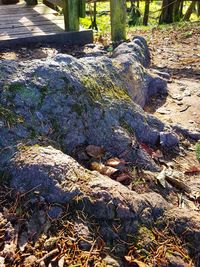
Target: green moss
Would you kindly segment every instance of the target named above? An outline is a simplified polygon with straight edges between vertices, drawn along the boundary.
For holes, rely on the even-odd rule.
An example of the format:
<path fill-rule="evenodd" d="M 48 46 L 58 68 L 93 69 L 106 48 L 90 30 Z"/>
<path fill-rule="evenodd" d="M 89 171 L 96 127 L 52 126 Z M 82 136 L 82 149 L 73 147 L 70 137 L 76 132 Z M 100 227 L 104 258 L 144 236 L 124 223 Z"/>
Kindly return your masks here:
<path fill-rule="evenodd" d="M 60 126 L 57 120 L 53 118 L 51 118 L 51 123 L 54 130 L 59 133 L 61 128 L 60 127 Z"/>
<path fill-rule="evenodd" d="M 12 83 L 9 87 L 9 89 L 10 91 L 15 93 L 18 92 L 19 92 L 25 89 L 26 87 L 20 83 L 18 82 L 14 83 Z"/>
<path fill-rule="evenodd" d="M 0 106 L 0 119 L 4 120 L 5 121 L 10 125 L 12 125 L 18 123 L 23 123 L 23 118 L 21 116 L 17 115 L 11 110 L 2 106 L 1 104 Z"/>
<path fill-rule="evenodd" d="M 9 86 L 9 91 L 10 91 L 16 94 L 17 93 L 19 94 L 23 101 L 24 100 L 30 99 L 34 102 L 37 102 L 37 94 L 36 96 L 35 91 L 18 82 L 14 83 Z"/>
<path fill-rule="evenodd" d="M 125 121 L 123 117 L 120 117 L 119 122 L 121 127 L 127 130 L 129 133 L 134 135 L 135 134 L 133 128 Z"/>
<path fill-rule="evenodd" d="M 43 103 L 48 91 L 48 85 L 46 85 L 40 88 L 40 101 L 39 105 L 41 106 Z"/>
<path fill-rule="evenodd" d="M 78 116 L 82 116 L 81 115 L 84 110 L 84 109 L 80 104 L 76 103 L 77 104 L 72 104 L 71 106 L 71 110 L 76 113 L 77 113 Z"/>
<path fill-rule="evenodd" d="M 121 87 L 114 84 L 110 77 L 106 78 L 105 80 L 101 80 L 101 81 L 94 77 L 91 77 L 85 76 L 81 78 L 82 85 L 83 84 L 87 90 L 87 92 L 94 102 L 95 101 L 100 101 L 106 98 L 110 99 L 111 100 L 120 100 L 131 101 L 131 99 L 127 92 L 122 88 Z"/>
<path fill-rule="evenodd" d="M 69 80 L 65 77 L 60 78 L 65 82 L 65 84 L 64 91 L 68 93 L 69 94 L 71 94 L 75 91 Z"/>

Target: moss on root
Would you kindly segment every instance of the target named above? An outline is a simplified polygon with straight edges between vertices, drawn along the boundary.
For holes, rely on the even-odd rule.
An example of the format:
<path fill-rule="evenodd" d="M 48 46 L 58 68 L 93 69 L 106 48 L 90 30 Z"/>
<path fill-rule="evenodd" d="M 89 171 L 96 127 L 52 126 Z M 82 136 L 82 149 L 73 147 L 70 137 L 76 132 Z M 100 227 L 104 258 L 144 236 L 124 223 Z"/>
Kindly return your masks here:
<path fill-rule="evenodd" d="M 107 98 L 111 100 L 120 100 L 131 101 L 131 99 L 127 92 L 122 88 L 121 87 L 114 84 L 110 78 L 106 78 L 106 80 L 102 81 L 104 80 L 98 81 L 97 79 L 89 77 L 90 76 L 84 76 L 81 81 L 82 83 L 85 87 L 89 96 L 91 97 L 93 101 L 100 101 L 104 98 Z"/>
<path fill-rule="evenodd" d="M 5 121 L 10 125 L 16 124 L 19 123 L 23 123 L 23 118 L 21 116 L 17 115 L 11 110 L 2 106 L 1 104 L 0 106 L 0 119 L 4 120 Z"/>

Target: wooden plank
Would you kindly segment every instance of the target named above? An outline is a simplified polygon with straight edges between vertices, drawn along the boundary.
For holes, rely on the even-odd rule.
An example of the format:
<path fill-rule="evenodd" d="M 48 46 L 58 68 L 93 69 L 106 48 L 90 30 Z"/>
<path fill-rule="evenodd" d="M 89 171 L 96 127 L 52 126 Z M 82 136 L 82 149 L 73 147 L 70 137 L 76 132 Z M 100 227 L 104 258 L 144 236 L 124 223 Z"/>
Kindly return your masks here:
<path fill-rule="evenodd" d="M 37 26 L 37 27 L 45 25 L 49 25 L 53 26 L 55 25 L 59 27 L 64 30 L 64 23 L 63 18 L 62 20 L 58 20 L 53 22 L 46 20 L 42 20 L 34 22 L 26 23 L 22 25 L 18 24 L 15 23 L 14 25 L 12 24 L 4 26 L 0 24 L 0 34 L 3 30 L 5 31 L 10 30 L 14 31 L 19 28 L 24 28 L 32 26 Z"/>
<path fill-rule="evenodd" d="M 85 31 L 73 32 L 64 32 L 55 34 L 55 33 L 50 34 L 46 35 L 41 35 L 29 36 L 27 33 L 26 37 L 7 40 L 0 41 L 0 49 L 3 49 L 15 46 L 23 47 L 22 46 L 32 45 L 36 43 L 48 44 L 57 45 L 67 45 L 65 44 L 72 45 L 82 45 L 90 43 L 94 42 L 93 41 L 93 34 L 92 30 L 83 30 Z"/>
<path fill-rule="evenodd" d="M 18 14 L 30 14 L 35 13 L 44 14 L 48 13 L 50 14 L 57 13 L 56 11 L 51 9 L 44 5 L 40 6 L 36 6 L 29 8 L 31 7 L 24 7 L 15 9 L 11 9 L 8 7 L 6 11 L 6 9 L 2 10 L 0 7 L 0 15 Z"/>
<path fill-rule="evenodd" d="M 55 6 L 59 6 L 59 7 L 63 8 L 64 5 L 62 0 L 46 0 L 46 2 L 48 2 L 53 5 Z"/>
<path fill-rule="evenodd" d="M 27 15 L 20 14 L 13 16 L 8 15 L 0 16 L 0 20 L 1 22 L 6 21 L 10 21 L 8 20 L 12 21 L 23 20 L 25 18 L 29 19 L 33 18 L 31 19 L 42 17 L 49 16 L 51 17 L 53 15 L 55 18 L 56 16 L 55 14 L 44 14 L 44 15 L 37 13 L 32 13 L 30 14 L 25 14 Z"/>
<path fill-rule="evenodd" d="M 16 22 L 17 23 L 28 21 L 32 21 L 45 20 L 49 20 L 53 22 L 53 20 L 62 19 L 64 20 L 64 18 L 63 16 L 59 16 L 52 14 L 44 14 L 46 15 L 36 14 L 38 15 L 19 16 L 13 17 L 7 16 L 9 17 L 0 17 L 0 24 L 3 25 L 8 24 L 12 24 Z"/>
<path fill-rule="evenodd" d="M 28 9 L 32 9 L 33 7 L 34 6 L 30 6 L 25 3 L 17 3 L 19 4 L 9 5 L 0 5 L 0 9 L 3 10 L 19 9 L 24 8 Z M 45 5 L 41 3 L 36 6 L 38 7 L 44 7 Z"/>
<path fill-rule="evenodd" d="M 10 12 L 1 12 L 0 10 L 0 15 L 1 17 L 6 16 L 4 17 L 9 16 L 22 16 L 38 14 L 42 15 L 45 14 L 57 14 L 59 13 L 54 10 L 47 8 L 49 9 L 43 10 L 45 11 L 41 10 L 18 10 L 12 13 Z"/>
<path fill-rule="evenodd" d="M 62 17 L 55 17 L 57 16 L 52 17 L 48 17 L 38 16 L 40 17 L 36 17 L 28 19 L 27 17 L 20 20 L 11 20 L 13 21 L 5 20 L 0 20 L 0 29 L 12 28 L 19 27 L 24 27 L 34 25 L 38 25 L 43 23 L 46 24 L 50 23 L 53 24 L 57 24 L 59 23 L 64 25 L 64 18 Z"/>
<path fill-rule="evenodd" d="M 32 34 L 37 33 L 42 33 L 40 34 L 46 33 L 46 34 L 54 32 L 62 32 L 63 30 L 63 29 L 55 25 L 40 25 L 42 26 L 37 26 L 23 27 L 12 29 L 1 30 L 0 35 L 0 37 L 9 36 L 11 36 L 19 34 L 24 34 L 28 33 Z"/>

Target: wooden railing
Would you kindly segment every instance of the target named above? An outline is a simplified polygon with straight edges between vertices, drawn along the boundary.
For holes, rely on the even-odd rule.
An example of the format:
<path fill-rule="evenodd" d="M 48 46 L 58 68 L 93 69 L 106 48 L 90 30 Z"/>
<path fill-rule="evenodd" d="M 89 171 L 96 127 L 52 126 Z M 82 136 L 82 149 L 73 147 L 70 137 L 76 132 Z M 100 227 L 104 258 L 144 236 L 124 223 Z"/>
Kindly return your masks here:
<path fill-rule="evenodd" d="M 45 4 L 51 7 L 54 7 L 58 6 L 62 8 L 64 17 L 65 30 L 68 31 L 79 31 L 79 19 L 81 16 L 81 18 L 85 17 L 86 11 L 86 2 L 92 2 L 97 1 L 95 2 L 109 1 L 107 0 L 43 0 Z M 126 0 L 109 0 L 110 4 L 111 26 L 111 32 L 112 40 L 114 41 L 121 40 L 126 38 L 125 30 L 126 24 Z M 37 0 L 26 0 L 27 2 L 29 1 L 33 1 L 37 2 Z"/>

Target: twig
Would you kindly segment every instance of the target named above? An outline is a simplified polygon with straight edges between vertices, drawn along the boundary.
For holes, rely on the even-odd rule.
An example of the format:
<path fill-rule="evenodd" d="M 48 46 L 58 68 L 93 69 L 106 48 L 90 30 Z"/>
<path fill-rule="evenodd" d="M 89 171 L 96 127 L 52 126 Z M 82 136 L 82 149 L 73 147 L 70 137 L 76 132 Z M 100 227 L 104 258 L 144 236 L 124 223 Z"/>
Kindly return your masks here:
<path fill-rule="evenodd" d="M 43 261 L 44 261 L 48 258 L 55 255 L 55 254 L 59 253 L 59 249 L 57 248 L 53 250 L 48 253 L 41 258 L 36 261 L 37 265 L 38 264 Z"/>

